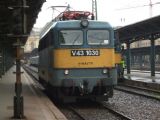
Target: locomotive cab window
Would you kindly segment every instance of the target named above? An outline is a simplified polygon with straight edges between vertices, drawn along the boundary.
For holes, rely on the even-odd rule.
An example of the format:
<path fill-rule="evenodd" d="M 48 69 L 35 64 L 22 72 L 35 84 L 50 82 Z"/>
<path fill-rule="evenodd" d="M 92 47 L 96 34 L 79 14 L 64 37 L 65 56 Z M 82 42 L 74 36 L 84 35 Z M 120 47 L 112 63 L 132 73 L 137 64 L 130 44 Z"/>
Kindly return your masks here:
<path fill-rule="evenodd" d="M 83 43 L 83 32 L 80 30 L 61 30 L 59 33 L 59 37 L 60 45 L 82 45 Z"/>
<path fill-rule="evenodd" d="M 89 45 L 108 45 L 110 41 L 109 40 L 110 36 L 109 38 L 109 31 L 107 30 L 88 30 L 87 35 L 87 40 Z"/>

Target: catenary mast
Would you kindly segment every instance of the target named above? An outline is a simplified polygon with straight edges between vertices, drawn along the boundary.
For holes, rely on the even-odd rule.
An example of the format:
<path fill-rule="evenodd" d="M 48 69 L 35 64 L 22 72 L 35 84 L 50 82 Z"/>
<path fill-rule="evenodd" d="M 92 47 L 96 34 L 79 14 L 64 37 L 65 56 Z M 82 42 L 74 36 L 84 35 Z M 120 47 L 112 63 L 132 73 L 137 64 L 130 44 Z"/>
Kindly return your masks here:
<path fill-rule="evenodd" d="M 95 16 L 95 20 L 97 20 L 97 1 L 96 0 L 92 0 L 92 12 Z"/>

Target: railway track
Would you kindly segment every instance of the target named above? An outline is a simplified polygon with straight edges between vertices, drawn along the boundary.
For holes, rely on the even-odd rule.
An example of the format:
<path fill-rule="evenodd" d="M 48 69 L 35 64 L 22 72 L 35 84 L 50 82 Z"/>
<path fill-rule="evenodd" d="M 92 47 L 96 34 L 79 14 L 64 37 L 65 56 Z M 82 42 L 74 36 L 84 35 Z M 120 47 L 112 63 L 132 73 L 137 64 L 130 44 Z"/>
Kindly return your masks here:
<path fill-rule="evenodd" d="M 148 89 L 143 87 L 133 86 L 124 84 L 120 84 L 119 82 L 118 86 L 120 86 L 124 87 L 122 86 L 131 88 L 141 90 L 148 92 L 157 93 L 155 94 L 160 94 L 160 91 L 151 89 Z"/>
<path fill-rule="evenodd" d="M 126 85 L 121 85 L 117 86 L 113 89 L 124 92 L 131 94 L 142 96 L 147 98 L 154 99 L 160 101 L 160 92 L 158 91 L 149 89 L 132 86 Z"/>
<path fill-rule="evenodd" d="M 125 120 L 133 120 L 133 119 L 125 115 L 124 114 L 117 111 L 108 106 L 106 103 L 100 103 L 103 107 L 113 114 L 114 114 L 120 118 L 120 119 Z"/>
<path fill-rule="evenodd" d="M 67 107 L 71 112 L 72 110 L 72 113 L 76 115 L 80 120 L 88 120 L 82 116 L 84 115 L 81 115 L 76 109 L 75 110 L 73 106 L 69 106 Z"/>
<path fill-rule="evenodd" d="M 24 70 L 32 77 L 37 81 L 38 81 L 38 76 L 37 71 L 36 71 L 32 69 L 27 66 L 23 66 Z"/>
<path fill-rule="evenodd" d="M 95 107 L 91 108 L 93 109 L 89 111 L 94 113 L 93 110 L 94 112 L 96 108 L 97 110 L 97 111 L 101 112 L 102 111 L 105 109 L 108 110 L 104 112 L 111 114 L 106 116 L 108 117 L 106 118 L 110 118 L 110 116 L 117 116 L 115 117 L 121 120 L 133 120 L 133 119 L 127 116 L 122 113 L 119 112 L 115 110 L 110 107 L 104 102 L 105 103 L 95 103 L 91 106 L 95 106 L 95 104 L 97 104 L 97 108 Z M 83 112 L 86 111 L 87 108 L 82 108 L 72 105 L 73 106 L 70 106 L 66 107 L 74 113 L 74 114 L 78 116 L 79 119 L 80 117 L 80 120 L 87 120 L 90 118 L 87 118 L 83 117 L 88 115 L 84 115 L 84 113 Z M 98 118 L 94 118 L 96 117 L 90 115 L 89 113 L 88 116 L 92 117 L 94 119 L 98 120 Z M 82 109 L 80 110 L 81 112 L 78 112 L 77 108 L 78 109 Z M 89 109 L 90 109 L 90 107 L 88 108 Z"/>

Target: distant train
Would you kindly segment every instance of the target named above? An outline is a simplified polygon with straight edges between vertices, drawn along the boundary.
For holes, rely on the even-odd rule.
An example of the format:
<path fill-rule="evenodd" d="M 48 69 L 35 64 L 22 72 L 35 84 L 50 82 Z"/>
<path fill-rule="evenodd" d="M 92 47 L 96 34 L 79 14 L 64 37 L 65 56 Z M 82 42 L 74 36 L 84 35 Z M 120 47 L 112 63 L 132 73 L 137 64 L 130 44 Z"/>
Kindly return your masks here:
<path fill-rule="evenodd" d="M 29 64 L 33 66 L 38 67 L 39 61 L 39 56 L 32 56 L 34 57 L 30 57 L 29 60 Z"/>
<path fill-rule="evenodd" d="M 114 32 L 112 27 L 106 22 L 95 21 L 93 20 L 81 19 L 83 20 L 72 20 L 52 22 L 43 33 L 40 39 L 39 46 L 39 67 L 38 65 L 39 73 L 39 79 L 55 97 L 65 102 L 73 102 L 78 99 L 82 99 L 87 98 L 97 101 L 101 101 L 108 100 L 108 98 L 113 96 L 113 88 L 117 83 L 117 73 L 115 64 L 120 63 L 120 55 L 115 53 L 114 46 Z M 85 16 L 84 18 L 89 15 L 89 13 L 81 12 L 77 12 L 72 12 L 72 15 L 72 16 L 77 17 L 78 15 Z M 63 18 L 70 14 L 71 14 L 71 10 L 70 12 L 63 12 Z"/>

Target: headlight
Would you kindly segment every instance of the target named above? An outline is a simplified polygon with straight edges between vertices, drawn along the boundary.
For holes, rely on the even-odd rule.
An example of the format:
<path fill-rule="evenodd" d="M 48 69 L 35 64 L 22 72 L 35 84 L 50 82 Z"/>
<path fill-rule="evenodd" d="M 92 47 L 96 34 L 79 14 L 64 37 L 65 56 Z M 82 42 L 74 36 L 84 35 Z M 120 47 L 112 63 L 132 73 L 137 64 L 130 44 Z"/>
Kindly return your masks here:
<path fill-rule="evenodd" d="M 87 27 L 89 24 L 88 20 L 84 19 L 80 21 L 82 22 L 80 23 L 82 27 Z"/>
<path fill-rule="evenodd" d="M 107 69 L 103 69 L 103 73 L 105 74 L 109 71 Z"/>
<path fill-rule="evenodd" d="M 64 73 L 66 75 L 70 74 L 69 73 L 69 70 L 65 70 Z"/>

